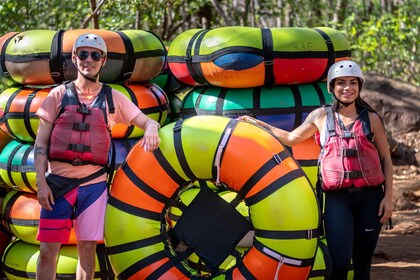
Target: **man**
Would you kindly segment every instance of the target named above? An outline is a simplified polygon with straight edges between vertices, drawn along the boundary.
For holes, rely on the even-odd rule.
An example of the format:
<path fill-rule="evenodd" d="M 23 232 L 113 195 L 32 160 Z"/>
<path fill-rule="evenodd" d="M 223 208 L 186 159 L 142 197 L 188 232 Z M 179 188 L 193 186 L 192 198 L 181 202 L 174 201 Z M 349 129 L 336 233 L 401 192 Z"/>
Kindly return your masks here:
<path fill-rule="evenodd" d="M 99 74 L 107 59 L 107 50 L 105 41 L 97 34 L 83 34 L 75 41 L 71 59 L 78 71 L 76 80 L 59 86 L 53 89 L 37 112 L 40 122 L 35 145 L 35 162 L 37 186 L 38 187 L 37 198 L 42 207 L 39 228 L 37 238 L 40 242 L 40 252 L 37 268 L 37 280 L 56 279 L 56 262 L 62 243 L 67 243 L 72 225 L 75 229 L 79 259 L 75 279 L 93 279 L 95 270 L 96 243 L 103 239 L 104 219 L 107 197 L 107 175 L 103 170 L 107 162 L 111 139 L 110 130 L 115 123 L 137 126 L 145 130 L 141 145 L 148 151 L 154 151 L 160 143 L 158 132 L 160 125 L 141 112 L 139 108 L 121 93 L 99 82 Z M 83 178 L 88 176 L 91 180 L 76 187 L 60 197 L 54 198 L 53 193 L 46 180 L 46 172 L 68 178 Z"/>

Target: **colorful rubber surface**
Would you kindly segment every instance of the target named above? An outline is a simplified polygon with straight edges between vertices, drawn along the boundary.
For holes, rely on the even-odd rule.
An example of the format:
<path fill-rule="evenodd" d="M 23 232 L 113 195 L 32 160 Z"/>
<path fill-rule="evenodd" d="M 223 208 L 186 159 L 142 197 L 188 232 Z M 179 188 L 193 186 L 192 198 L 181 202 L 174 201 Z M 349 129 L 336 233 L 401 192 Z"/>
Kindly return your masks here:
<path fill-rule="evenodd" d="M 329 68 L 332 64 L 339 60 L 347 59 L 351 56 L 349 44 L 343 33 L 329 27 L 307 28 L 288 27 L 264 29 L 249 27 L 232 26 L 207 30 L 201 29 L 190 29 L 178 35 L 171 43 L 168 53 L 168 64 L 175 77 L 180 81 L 189 85 L 204 85 L 209 84 L 221 87 L 236 88 L 254 87 L 263 85 L 270 86 L 278 84 L 301 84 L 321 81 L 325 79 Z"/>
<path fill-rule="evenodd" d="M 253 276 L 257 279 L 273 279 L 276 274 L 281 279 L 306 279 L 312 267 L 316 253 L 318 237 L 319 211 L 315 194 L 309 181 L 303 171 L 280 142 L 271 134 L 255 125 L 217 116 L 196 116 L 183 121 L 167 125 L 160 130 L 160 137 L 162 141 L 158 150 L 152 153 L 144 151 L 139 145 L 135 145 L 128 155 L 125 163 L 116 173 L 108 202 L 105 223 L 105 240 L 112 268 L 118 279 L 180 279 L 200 277 L 199 273 L 186 265 L 169 244 L 165 227 L 166 223 L 165 214 L 167 209 L 176 198 L 182 187 L 198 180 L 206 180 L 216 183 L 223 183 L 231 191 L 238 192 L 238 199 L 243 198 L 249 209 L 249 214 L 255 234 L 252 246 L 235 266 L 228 270 L 211 276 L 215 279 L 241 279 Z M 204 243 L 215 241 L 208 238 L 203 238 Z M 221 218 L 220 223 L 230 224 Z"/>
<path fill-rule="evenodd" d="M 138 30 L 131 30 L 113 31 L 98 29 L 75 29 L 73 30 L 30 30 L 22 32 L 10 32 L 0 37 L 0 80 L 9 85 L 46 85 L 59 84 L 67 80 L 74 80 L 77 75 L 77 71 L 71 59 L 73 45 L 78 36 L 87 33 L 99 34 L 106 42 L 108 51 L 107 62 L 101 71 L 100 82 L 115 83 L 129 80 L 135 83 L 148 82 L 159 74 L 163 69 L 166 62 L 166 48 L 158 36 L 148 31 Z"/>

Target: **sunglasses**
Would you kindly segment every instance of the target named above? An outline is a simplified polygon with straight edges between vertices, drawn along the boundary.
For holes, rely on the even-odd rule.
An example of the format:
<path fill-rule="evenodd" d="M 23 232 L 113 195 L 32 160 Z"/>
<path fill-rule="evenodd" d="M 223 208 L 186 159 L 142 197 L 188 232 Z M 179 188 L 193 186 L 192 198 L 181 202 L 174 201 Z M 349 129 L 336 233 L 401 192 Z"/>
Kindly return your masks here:
<path fill-rule="evenodd" d="M 80 51 L 75 55 L 82 61 L 86 60 L 89 56 L 90 55 L 92 59 L 92 60 L 97 61 L 101 61 L 99 60 L 103 57 L 101 53 L 97 51 L 87 52 L 89 51 Z"/>

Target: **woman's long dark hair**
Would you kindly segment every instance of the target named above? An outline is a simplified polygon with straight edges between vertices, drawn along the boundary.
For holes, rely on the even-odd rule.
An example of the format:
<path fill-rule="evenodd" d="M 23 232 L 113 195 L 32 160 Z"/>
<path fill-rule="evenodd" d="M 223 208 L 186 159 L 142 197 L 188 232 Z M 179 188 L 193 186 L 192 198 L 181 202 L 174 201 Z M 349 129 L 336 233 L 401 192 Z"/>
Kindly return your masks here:
<path fill-rule="evenodd" d="M 361 113 L 363 109 L 365 109 L 370 112 L 372 112 L 376 114 L 381 118 L 382 122 L 384 122 L 382 118 L 375 109 L 374 109 L 360 96 L 362 88 L 362 82 L 358 77 L 359 87 L 359 93 L 355 101 L 354 100 L 356 107 L 357 113 L 360 114 Z M 334 112 L 338 112 L 338 111 L 341 106 L 336 97 L 335 98 L 335 94 L 333 91 L 333 97 L 334 95 L 332 106 L 332 108 Z M 334 84 L 335 79 L 331 81 L 330 85 Z"/>

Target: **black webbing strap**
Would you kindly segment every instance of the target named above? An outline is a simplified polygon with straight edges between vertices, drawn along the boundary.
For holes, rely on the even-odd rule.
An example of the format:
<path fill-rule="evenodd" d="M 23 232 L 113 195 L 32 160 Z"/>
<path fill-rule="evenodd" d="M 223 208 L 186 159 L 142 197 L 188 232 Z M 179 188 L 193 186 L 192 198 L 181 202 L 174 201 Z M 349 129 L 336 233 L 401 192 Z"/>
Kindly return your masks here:
<path fill-rule="evenodd" d="M 200 65 L 200 61 L 193 61 L 194 56 L 199 54 L 199 49 L 204 36 L 209 30 L 201 30 L 199 31 L 193 35 L 189 42 L 186 50 L 185 61 L 188 70 L 192 78 L 198 83 L 203 85 L 208 83 L 206 79 L 204 77 L 202 73 Z M 195 43 L 194 52 L 193 54 L 192 52 L 193 46 Z"/>
<path fill-rule="evenodd" d="M 174 182 L 175 182 L 179 185 L 181 185 L 185 183 L 185 179 L 180 176 L 166 158 L 163 154 L 159 147 L 157 148 L 159 149 L 154 150 L 153 153 L 156 159 L 159 163 L 160 165 Z"/>
<path fill-rule="evenodd" d="M 300 169 L 296 169 L 292 171 L 279 178 L 261 190 L 256 194 L 246 199 L 248 207 L 249 206 L 254 205 L 270 195 L 279 189 L 296 179 L 300 177 L 305 176 L 304 172 Z"/>
<path fill-rule="evenodd" d="M 328 140 L 328 137 L 331 137 L 336 135 L 335 126 L 335 122 L 334 113 L 331 106 L 325 106 L 326 116 L 326 121 L 327 119 L 326 126 L 326 133 L 328 133 L 326 136 Z"/>
<path fill-rule="evenodd" d="M 228 90 L 227 88 L 220 88 L 219 95 L 217 96 L 215 112 L 215 115 L 219 116 L 223 116 L 224 115 L 223 111 L 224 107 L 224 104 Z"/>
<path fill-rule="evenodd" d="M 50 70 L 50 74 L 55 83 L 58 84 L 62 83 L 65 79 L 64 74 L 65 57 L 63 56 L 62 49 L 62 41 L 65 30 L 60 30 L 55 33 L 55 34 L 52 40 L 51 48 L 50 53 L 49 64 Z"/>
<path fill-rule="evenodd" d="M 163 204 L 167 204 L 170 199 L 164 195 L 160 193 L 150 186 L 148 185 L 138 177 L 136 173 L 132 170 L 128 164 L 124 164 L 121 169 L 134 185 L 141 190 L 150 197 L 157 201 L 162 203 Z"/>
<path fill-rule="evenodd" d="M 108 199 L 108 204 L 126 213 L 152 220 L 160 222 L 161 218 L 161 213 L 154 212 L 136 207 L 121 201 L 116 198 L 112 196 L 111 195 Z"/>
<path fill-rule="evenodd" d="M 188 247 L 186 250 L 179 254 L 175 256 L 170 258 L 168 262 L 164 263 L 163 265 L 158 268 L 145 279 L 147 280 L 153 280 L 158 279 L 166 272 L 174 266 L 180 264 L 182 260 L 183 261 L 187 259 L 193 253 L 192 249 Z"/>
<path fill-rule="evenodd" d="M 123 244 L 112 246 L 108 246 L 106 249 L 108 255 L 114 255 L 131 251 L 141 248 L 149 246 L 163 242 L 164 238 L 165 237 L 161 234 L 153 236 L 147 238 L 130 242 L 125 243 Z"/>
<path fill-rule="evenodd" d="M 320 106 L 321 105 L 326 105 L 326 102 L 324 94 L 319 84 L 320 83 L 312 83 L 311 85 L 314 87 L 315 91 L 316 92 L 319 99 Z"/>
<path fill-rule="evenodd" d="M 35 172 L 35 166 L 31 165 L 29 167 L 28 162 L 28 160 L 30 156 L 30 155 L 34 149 L 34 146 L 32 145 L 28 146 L 24 153 L 21 159 L 22 160 L 21 165 L 22 169 L 21 167 L 20 173 L 22 177 L 22 179 L 26 187 L 33 192 L 36 193 L 37 190 L 32 187 L 30 182 L 28 178 L 28 172 Z"/>
<path fill-rule="evenodd" d="M 112 88 L 108 85 L 107 84 L 103 84 L 103 87 L 107 103 L 108 103 L 108 110 L 109 114 L 114 114 L 115 112 L 115 106 L 113 100 L 112 92 Z M 105 120 L 107 124 L 107 118 L 105 114 Z"/>
<path fill-rule="evenodd" d="M 273 157 L 271 158 L 262 166 L 247 180 L 238 193 L 236 197 L 237 201 L 242 201 L 240 200 L 244 199 L 247 194 L 256 184 L 258 182 L 269 172 L 273 169 L 276 165 L 281 164 L 282 161 L 287 158 L 290 157 L 290 153 L 285 149 L 285 150 L 273 155 Z M 257 194 L 253 196 L 256 198 L 261 198 L 256 200 L 260 200 L 262 197 L 258 196 L 258 192 Z M 247 200 L 247 204 L 249 207 L 248 202 L 249 204 L 248 198 Z"/>
<path fill-rule="evenodd" d="M 158 251 L 138 261 L 127 268 L 118 275 L 117 274 L 117 279 L 121 280 L 125 280 L 128 279 L 137 272 L 142 269 L 154 263 L 164 259 L 167 257 L 164 251 Z"/>
<path fill-rule="evenodd" d="M 331 258 L 326 245 L 324 242 L 319 241 L 318 244 L 318 248 L 322 253 L 323 258 L 322 260 L 324 263 L 325 267 L 324 269 L 313 267 L 310 272 L 308 280 L 309 279 L 317 278 L 319 277 L 322 279 L 330 280 L 332 278 L 330 278 L 332 270 L 332 265 Z"/>
<path fill-rule="evenodd" d="M 10 214 L 12 206 L 14 205 L 17 199 L 21 196 L 21 192 L 16 192 L 8 199 L 6 205 L 3 201 L 3 210 L 1 213 L 3 221 L 5 221 L 4 225 L 10 233 L 11 231 L 12 233 L 11 227 L 10 227 L 13 223 L 12 219 L 10 218 Z"/>
<path fill-rule="evenodd" d="M 15 36 L 19 34 L 20 33 L 17 33 L 11 36 L 6 40 L 5 41 L 2 47 L 0 55 L 0 61 L 1 69 L 3 72 L 3 76 L 7 78 L 13 84 L 19 84 L 9 75 L 11 74 L 7 71 L 6 60 L 6 50 L 9 43 Z"/>
<path fill-rule="evenodd" d="M 160 123 L 162 122 L 164 114 L 162 113 L 170 110 L 170 108 L 169 101 L 165 93 L 163 96 L 165 97 L 166 103 L 163 104 L 160 98 L 159 97 L 159 93 L 157 92 L 155 87 L 151 86 L 147 88 L 153 95 L 154 96 L 156 101 L 158 104 L 158 106 L 155 106 L 149 109 L 146 109 L 148 108 L 141 110 L 146 114 L 159 113 L 159 116 L 157 120 L 156 121 Z"/>
<path fill-rule="evenodd" d="M 322 74 L 317 80 L 317 81 L 321 81 L 325 79 L 327 76 L 328 71 L 330 68 L 335 62 L 335 53 L 334 46 L 329 35 L 322 30 L 317 28 L 314 28 L 314 30 L 318 32 L 323 38 L 326 44 L 327 48 L 328 61 L 323 73 Z"/>
<path fill-rule="evenodd" d="M 184 151 L 182 141 L 182 137 L 181 133 L 182 129 L 182 125 L 184 120 L 180 120 L 175 123 L 175 124 L 173 128 L 173 132 L 175 152 L 179 161 L 181 167 L 188 178 L 192 181 L 196 181 L 198 179 L 197 178 L 193 172 L 188 164 Z"/>
<path fill-rule="evenodd" d="M 302 108 L 303 106 L 302 101 L 302 97 L 300 92 L 298 86 L 294 85 L 291 85 L 290 88 L 292 92 L 295 104 L 295 121 L 293 127 L 293 129 L 297 128 L 303 121 L 303 112 Z"/>
<path fill-rule="evenodd" d="M 33 100 L 36 96 L 36 95 L 40 90 L 41 89 L 37 89 L 33 91 L 33 92 L 29 94 L 25 104 L 24 109 L 23 115 L 24 123 L 26 130 L 31 137 L 35 140 L 36 136 L 36 133 L 33 131 L 31 123 L 31 119 L 36 118 L 35 114 L 31 113 L 30 111 Z"/>
<path fill-rule="evenodd" d="M 262 30 L 261 28 L 262 36 L 262 42 L 264 55 L 265 75 L 264 86 L 271 88 L 275 85 L 275 80 L 273 68 L 274 62 L 273 43 L 272 32 L 271 30 L 267 28 L 263 28 Z"/>
<path fill-rule="evenodd" d="M 111 158 L 110 162 L 108 159 L 108 163 L 105 167 L 105 170 L 107 174 L 107 178 L 108 194 L 109 196 L 110 187 L 111 187 L 114 175 L 114 172 L 116 168 L 116 150 L 114 141 L 111 136 L 110 150 L 111 149 L 110 154 L 111 152 Z"/>
<path fill-rule="evenodd" d="M 96 271 L 93 278 L 98 279 L 104 280 L 111 279 L 115 279 L 115 276 L 111 267 L 110 262 L 107 255 L 105 245 L 101 244 L 97 244 L 96 251 L 97 259 L 99 267 L 99 271 Z"/>
<path fill-rule="evenodd" d="M 160 50 L 152 51 L 152 53 L 151 55 L 157 56 L 161 56 L 164 58 L 164 62 L 160 71 L 159 74 L 162 74 L 167 65 L 168 59 L 168 51 L 162 38 L 155 33 L 150 30 L 147 30 L 145 31 L 155 36 L 160 42 L 162 46 L 162 50 Z M 171 77 L 174 78 L 174 76 Z"/>
<path fill-rule="evenodd" d="M 13 102 L 16 97 L 22 90 L 22 87 L 11 94 L 9 98 L 7 100 L 6 105 L 4 111 L 4 115 L 1 120 L 1 123 L 5 123 L 6 127 L 8 131 L 12 136 L 13 138 L 17 138 L 18 139 L 20 137 L 17 137 L 13 130 L 10 126 L 9 122 L 6 121 L 11 117 L 10 109 Z"/>
<path fill-rule="evenodd" d="M 237 267 L 240 273 L 243 275 L 244 279 L 251 280 L 257 280 L 257 279 L 249 270 L 244 264 L 241 260 Z M 229 275 L 229 278 L 227 276 L 226 279 L 229 279 L 233 280 L 233 276 L 231 272 L 230 273 L 226 275 Z"/>
<path fill-rule="evenodd" d="M 193 109 L 193 111 L 192 115 L 201 115 L 205 113 L 200 112 L 200 106 L 203 96 L 205 96 L 207 92 L 207 91 L 211 89 L 211 86 L 203 86 L 200 90 L 200 92 L 199 92 L 194 105 L 195 109 Z M 182 108 L 181 108 L 181 110 L 185 110 Z M 191 92 L 191 93 L 192 94 L 194 91 Z M 182 107 L 184 106 L 180 106 Z"/>
<path fill-rule="evenodd" d="M 116 31 L 117 34 L 121 37 L 125 47 L 125 53 L 122 67 L 119 75 L 117 79 L 117 80 L 122 81 L 129 80 L 132 76 L 136 62 L 136 58 L 134 56 L 134 48 L 132 43 L 129 37 L 124 33 L 120 31 Z"/>
<path fill-rule="evenodd" d="M 29 272 L 14 268 L 15 267 L 13 262 L 12 264 L 14 267 L 8 266 L 3 260 L 2 265 L 3 272 L 4 272 L 11 275 L 15 278 L 28 279 L 36 279 L 36 272 Z M 18 241 L 16 242 L 12 242 L 6 247 L 5 251 L 2 257 L 4 261 L 7 258 L 9 253 L 13 250 L 13 247 L 18 246 L 22 242 L 24 241 Z M 13 254 L 11 257 L 15 257 Z"/>
<path fill-rule="evenodd" d="M 318 238 L 319 234 L 319 230 L 318 228 L 303 230 L 285 230 L 279 231 L 269 230 L 259 229 L 255 228 L 255 236 L 263 238 L 274 239 L 305 239 L 309 240 L 314 238 Z"/>
<path fill-rule="evenodd" d="M 370 119 L 369 118 L 369 114 L 368 110 L 364 109 L 358 114 L 360 114 L 359 117 L 362 123 L 363 131 L 367 138 L 370 142 L 373 142 L 373 133 L 371 129 Z"/>
<path fill-rule="evenodd" d="M 13 160 L 18 151 L 25 145 L 23 143 L 19 143 L 10 154 L 8 159 L 7 162 L 7 173 L 10 180 L 10 183 L 15 186 L 16 184 L 13 179 L 12 172 L 12 168 Z"/>

